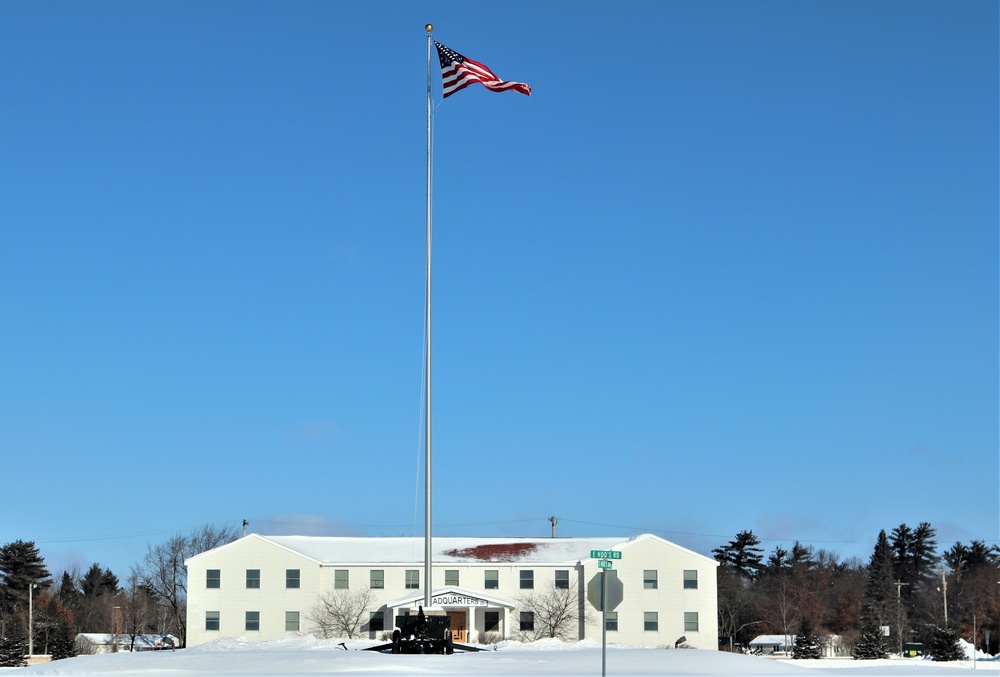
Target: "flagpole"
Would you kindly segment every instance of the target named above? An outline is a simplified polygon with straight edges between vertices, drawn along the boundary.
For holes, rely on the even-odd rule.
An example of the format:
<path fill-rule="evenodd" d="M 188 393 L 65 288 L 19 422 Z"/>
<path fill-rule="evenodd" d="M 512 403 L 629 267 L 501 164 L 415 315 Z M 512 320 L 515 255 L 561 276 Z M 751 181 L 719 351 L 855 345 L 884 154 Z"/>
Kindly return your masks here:
<path fill-rule="evenodd" d="M 427 35 L 427 160 L 426 175 L 426 270 L 425 293 L 425 484 L 425 525 L 424 608 L 431 607 L 432 591 L 432 531 L 431 490 L 432 486 L 431 463 L 431 279 L 431 243 L 432 225 L 431 195 L 432 145 L 431 122 L 432 109 L 431 92 L 431 61 L 432 25 L 428 23 L 425 27 Z"/>

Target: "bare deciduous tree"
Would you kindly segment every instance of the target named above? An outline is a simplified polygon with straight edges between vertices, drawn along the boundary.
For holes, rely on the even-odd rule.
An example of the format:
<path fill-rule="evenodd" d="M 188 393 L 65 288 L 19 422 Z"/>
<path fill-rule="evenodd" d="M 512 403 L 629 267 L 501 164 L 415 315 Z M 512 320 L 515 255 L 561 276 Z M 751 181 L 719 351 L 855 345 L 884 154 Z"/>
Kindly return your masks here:
<path fill-rule="evenodd" d="M 119 592 L 118 599 L 122 615 L 120 631 L 128 638 L 129 651 L 135 651 L 136 636 L 156 630 L 156 604 L 152 596 L 133 570 L 130 575 L 125 587 Z"/>
<path fill-rule="evenodd" d="M 580 620 L 586 623 L 592 622 L 588 612 L 582 605 L 577 590 L 570 588 L 558 588 L 553 584 L 550 589 L 536 593 L 523 594 L 517 598 L 517 608 L 523 612 L 532 612 L 534 619 L 533 629 L 523 629 L 519 627 L 512 633 L 526 641 L 532 641 L 543 638 L 556 638 L 566 640 L 578 640 Z"/>
<path fill-rule="evenodd" d="M 182 648 L 186 643 L 186 591 L 187 579 L 183 561 L 197 554 L 230 542 L 239 537 L 239 530 L 235 527 L 217 527 L 207 524 L 189 535 L 176 534 L 164 543 L 154 546 L 149 544 L 144 561 L 133 568 L 132 574 L 165 610 L 169 619 L 167 631 L 176 635 Z"/>
<path fill-rule="evenodd" d="M 359 635 L 368 617 L 369 612 L 375 609 L 376 597 L 374 591 L 367 587 L 356 590 L 338 589 L 326 592 L 321 596 L 308 616 L 315 627 L 315 633 L 319 638 L 345 637 L 352 639 Z"/>
<path fill-rule="evenodd" d="M 727 566 L 721 566 L 718 573 L 718 619 L 720 636 L 729 637 L 729 650 L 733 651 L 736 643 L 745 644 L 749 641 L 751 629 L 762 622 L 755 616 L 756 594 L 749 581 L 732 568 Z"/>

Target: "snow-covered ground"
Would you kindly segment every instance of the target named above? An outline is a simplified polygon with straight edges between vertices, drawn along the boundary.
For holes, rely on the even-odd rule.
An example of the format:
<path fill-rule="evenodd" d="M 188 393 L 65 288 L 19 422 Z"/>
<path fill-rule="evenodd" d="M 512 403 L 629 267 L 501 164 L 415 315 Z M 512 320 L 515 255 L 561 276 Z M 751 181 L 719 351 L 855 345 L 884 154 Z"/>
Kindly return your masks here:
<path fill-rule="evenodd" d="M 312 637 L 298 637 L 266 642 L 251 642 L 240 639 L 224 639 L 186 650 L 82 656 L 46 664 L 2 670 L 4 677 L 27 677 L 31 675 L 58 675 L 67 677 L 169 675 L 176 677 L 200 675 L 350 675 L 406 677 L 413 675 L 469 675 L 524 677 L 533 675 L 592 676 L 601 674 L 601 648 L 599 642 L 562 643 L 553 640 L 526 644 L 507 642 L 498 644 L 495 651 L 438 656 L 387 655 L 360 650 L 372 643 L 344 640 L 345 650 L 338 640 L 319 640 Z M 608 676 L 797 675 L 817 677 L 833 674 L 843 677 L 870 676 L 902 677 L 906 676 L 931 677 L 946 675 L 1000 675 L 1000 662 L 996 659 L 942 663 L 919 659 L 895 659 L 876 661 L 859 661 L 835 659 L 800 661 L 749 656 L 711 651 L 637 648 L 617 645 L 607 648 L 607 672 Z"/>

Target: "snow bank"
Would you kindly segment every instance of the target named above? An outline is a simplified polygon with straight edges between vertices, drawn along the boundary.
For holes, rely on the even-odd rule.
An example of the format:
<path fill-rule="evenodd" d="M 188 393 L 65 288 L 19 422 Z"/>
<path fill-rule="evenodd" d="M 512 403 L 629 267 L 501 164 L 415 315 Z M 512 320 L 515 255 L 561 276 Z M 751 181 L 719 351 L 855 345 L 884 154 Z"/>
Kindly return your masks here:
<path fill-rule="evenodd" d="M 409 656 L 381 654 L 362 650 L 374 643 L 360 640 L 321 640 L 306 635 L 264 642 L 254 642 L 236 638 L 219 640 L 186 650 L 84 656 L 30 667 L 4 670 L 3 677 L 27 677 L 37 675 L 56 675 L 64 677 L 186 676 L 205 675 L 255 676 L 260 675 L 363 675 L 367 677 L 408 677 L 412 675 L 481 675 L 485 677 L 578 676 L 601 674 L 601 646 L 592 640 L 576 643 L 549 640 L 526 644 L 507 641 L 497 644 L 495 650 L 449 656 Z M 712 675 L 774 676 L 903 677 L 914 675 L 924 677 L 1000 675 L 997 662 L 978 662 L 976 672 L 969 673 L 972 661 L 944 664 L 923 660 L 850 661 L 830 660 L 793 661 L 701 650 L 636 648 L 617 645 L 607 649 L 607 673 L 616 676 L 689 676 Z"/>

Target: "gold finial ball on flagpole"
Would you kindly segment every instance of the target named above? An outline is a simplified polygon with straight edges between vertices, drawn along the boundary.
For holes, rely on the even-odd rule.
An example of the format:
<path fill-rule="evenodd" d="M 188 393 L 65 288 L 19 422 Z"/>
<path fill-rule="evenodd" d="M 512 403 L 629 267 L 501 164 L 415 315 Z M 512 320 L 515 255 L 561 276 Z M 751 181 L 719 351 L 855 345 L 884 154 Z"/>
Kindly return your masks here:
<path fill-rule="evenodd" d="M 425 29 L 427 33 L 431 33 L 433 29 L 433 26 L 430 24 L 426 24 Z"/>

